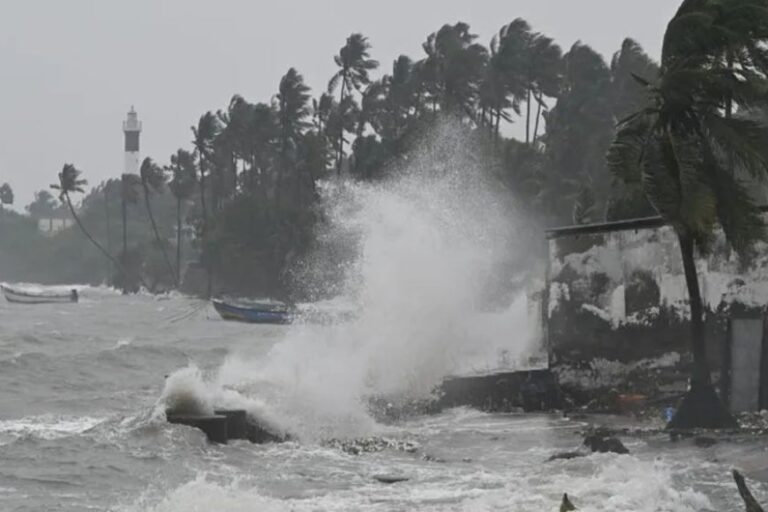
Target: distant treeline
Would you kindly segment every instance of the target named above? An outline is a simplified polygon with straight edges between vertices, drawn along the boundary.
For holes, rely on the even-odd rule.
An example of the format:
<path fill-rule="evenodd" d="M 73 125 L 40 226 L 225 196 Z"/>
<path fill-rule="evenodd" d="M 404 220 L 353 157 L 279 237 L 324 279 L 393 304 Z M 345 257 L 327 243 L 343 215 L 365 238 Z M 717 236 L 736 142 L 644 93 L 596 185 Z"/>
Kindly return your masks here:
<path fill-rule="evenodd" d="M 195 261 L 195 274 L 213 276 L 194 285 L 197 290 L 279 295 L 286 291 L 286 269 L 310 249 L 318 217 L 317 181 L 342 176 L 357 180 L 382 180 L 405 159 L 410 148 L 438 122 L 448 117 L 466 132 L 466 141 L 484 151 L 501 188 L 508 190 L 522 210 L 549 226 L 647 215 L 653 212 L 640 190 L 615 183 L 604 160 L 619 121 L 642 106 L 648 97 L 638 78 L 655 81 L 659 68 L 632 39 L 627 39 L 609 62 L 588 46 L 577 41 L 566 53 L 550 38 L 533 30 L 525 20 L 517 19 L 502 27 L 487 46 L 479 42 L 467 24 L 446 25 L 426 38 L 421 57 L 398 56 L 383 74 L 369 41 L 363 34 L 352 34 L 333 58 L 338 68 L 325 91 L 313 96 L 300 73 L 291 67 L 281 79 L 275 97 L 255 104 L 236 94 L 224 109 L 204 113 L 192 129 L 192 147 L 178 150 L 163 168 L 147 160 L 147 175 L 110 180 L 90 190 L 78 208 L 83 226 L 118 262 L 110 264 L 72 228 L 52 237 L 43 237 L 27 219 L 8 213 L 0 226 L 0 279 L 111 282 L 132 290 L 140 279 L 151 288 L 170 288 L 183 281 L 186 262 Z M 57 208 L 52 196 L 41 191 L 27 209 L 33 218 L 44 218 Z M 510 123 L 523 123 L 524 140 L 506 137 Z"/>

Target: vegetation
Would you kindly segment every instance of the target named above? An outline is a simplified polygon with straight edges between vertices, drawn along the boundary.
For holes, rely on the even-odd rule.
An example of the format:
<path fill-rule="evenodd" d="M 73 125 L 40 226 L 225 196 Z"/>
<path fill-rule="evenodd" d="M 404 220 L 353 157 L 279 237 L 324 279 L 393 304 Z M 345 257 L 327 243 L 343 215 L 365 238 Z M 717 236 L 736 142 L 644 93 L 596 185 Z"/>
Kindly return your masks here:
<path fill-rule="evenodd" d="M 660 72 L 657 79 L 635 78 L 647 90 L 648 98 L 642 108 L 623 120 L 610 151 L 608 161 L 611 169 L 627 183 L 638 184 L 655 208 L 675 230 L 680 244 L 691 311 L 691 337 L 694 362 L 690 391 L 670 424 L 671 428 L 732 427 L 735 423 L 718 399 L 712 384 L 707 360 L 702 300 L 694 257 L 694 250 L 706 251 L 716 225 L 721 227 L 728 242 L 743 257 L 747 257 L 755 242 L 765 236 L 764 227 L 757 204 L 744 183 L 746 179 L 762 178 L 768 174 L 768 125 L 749 116 L 756 109 L 765 108 L 768 97 L 768 52 L 765 47 L 768 36 L 768 9 L 762 0 L 685 0 L 668 26 L 665 36 Z"/>
<path fill-rule="evenodd" d="M 609 63 L 589 47 L 578 42 L 565 52 L 550 38 L 534 30 L 525 20 L 516 19 L 502 27 L 485 46 L 466 23 L 446 24 L 425 38 L 422 56 L 398 56 L 380 77 L 371 42 L 362 33 L 349 36 L 334 59 L 338 68 L 329 81 L 328 90 L 314 97 L 298 70 L 290 68 L 277 85 L 275 97 L 255 104 L 236 94 L 224 109 L 204 113 L 194 127 L 190 150 L 179 149 L 162 169 L 154 163 L 145 173 L 103 183 L 84 198 L 77 214 L 112 258 L 111 222 L 121 217 L 123 238 L 119 266 L 109 265 L 106 280 L 130 292 L 142 278 L 151 288 L 164 289 L 181 284 L 189 291 L 207 294 L 218 291 L 280 296 L 289 292 L 288 268 L 310 248 L 319 217 L 317 183 L 345 173 L 350 180 L 383 180 L 430 128 L 446 117 L 458 123 L 497 175 L 499 183 L 530 217 L 550 226 L 645 215 L 653 211 L 636 184 L 617 184 L 604 161 L 618 121 L 647 101 L 649 91 L 631 75 L 652 81 L 659 69 L 634 41 L 627 40 Z M 514 122 L 525 123 L 520 141 L 508 136 Z M 50 240 L 52 247 L 70 244 L 64 231 Z M 131 207 L 143 200 L 144 211 Z M 61 259 L 64 249 L 51 248 Z M 72 269 L 71 276 L 89 275 Z M 44 198 L 34 208 L 46 208 Z M 169 254 L 175 249 L 175 264 Z"/>

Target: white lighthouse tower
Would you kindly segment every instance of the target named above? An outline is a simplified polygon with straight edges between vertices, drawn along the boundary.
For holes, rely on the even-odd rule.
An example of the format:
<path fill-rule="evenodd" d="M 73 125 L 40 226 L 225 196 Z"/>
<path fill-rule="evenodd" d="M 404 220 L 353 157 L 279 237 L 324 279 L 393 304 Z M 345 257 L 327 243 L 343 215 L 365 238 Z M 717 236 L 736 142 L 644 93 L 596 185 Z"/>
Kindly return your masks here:
<path fill-rule="evenodd" d="M 139 161 L 140 157 L 139 148 L 139 138 L 142 126 L 138 119 L 137 114 L 133 106 L 127 115 L 127 119 L 123 123 L 123 129 L 125 137 L 125 163 L 124 172 L 127 174 L 137 174 L 139 171 Z"/>

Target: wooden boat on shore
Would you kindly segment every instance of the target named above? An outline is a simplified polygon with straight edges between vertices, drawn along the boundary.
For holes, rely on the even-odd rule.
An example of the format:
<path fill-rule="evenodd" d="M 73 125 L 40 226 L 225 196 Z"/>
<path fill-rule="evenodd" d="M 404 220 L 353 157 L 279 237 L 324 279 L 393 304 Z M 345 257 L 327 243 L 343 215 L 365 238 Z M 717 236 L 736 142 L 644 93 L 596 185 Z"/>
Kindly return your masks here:
<path fill-rule="evenodd" d="M 228 320 L 260 324 L 286 324 L 291 322 L 293 318 L 292 310 L 286 305 L 279 303 L 261 303 L 235 304 L 217 299 L 212 300 L 215 309 L 224 320 Z"/>
<path fill-rule="evenodd" d="M 0 285 L 4 296 L 9 303 L 22 304 L 36 304 L 59 303 L 71 303 L 78 302 L 79 298 L 77 290 L 73 289 L 68 291 L 36 291 L 13 288 L 6 285 Z"/>

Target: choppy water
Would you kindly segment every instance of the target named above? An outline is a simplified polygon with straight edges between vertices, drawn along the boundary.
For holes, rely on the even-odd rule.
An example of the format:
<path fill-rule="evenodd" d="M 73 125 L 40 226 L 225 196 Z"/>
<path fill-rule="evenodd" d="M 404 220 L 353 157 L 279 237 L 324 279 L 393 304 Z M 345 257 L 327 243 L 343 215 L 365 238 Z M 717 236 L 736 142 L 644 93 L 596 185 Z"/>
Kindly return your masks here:
<path fill-rule="evenodd" d="M 740 510 L 741 505 L 728 474 L 733 465 L 760 467 L 768 456 L 765 440 L 736 440 L 703 450 L 657 437 L 626 440 L 633 455 L 597 455 L 569 461 L 544 462 L 551 454 L 577 446 L 579 423 L 550 415 L 490 415 L 461 408 L 391 426 L 367 424 L 368 433 L 418 443 L 416 453 L 392 450 L 353 456 L 310 439 L 278 445 L 259 446 L 240 441 L 224 446 L 209 445 L 200 432 L 153 419 L 153 412 L 164 385 L 164 376 L 194 361 L 204 370 L 217 368 L 226 360 L 261 361 L 293 335 L 290 327 L 261 327 L 220 321 L 208 308 L 183 319 L 199 302 L 180 297 L 163 300 L 147 296 L 123 297 L 107 291 L 87 289 L 80 304 L 64 305 L 16 306 L 0 302 L 0 511 L 42 510 L 195 511 L 308 510 L 387 510 L 556 511 L 561 493 L 568 492 L 582 511 L 661 511 Z M 389 486 L 374 481 L 374 474 L 406 475 L 411 480 Z M 768 497 L 768 486 L 754 485 L 759 497 Z"/>

